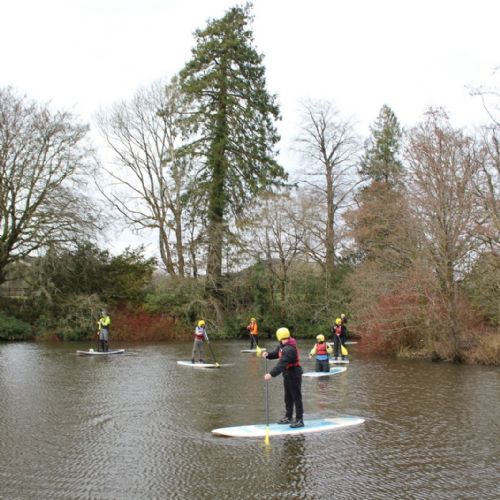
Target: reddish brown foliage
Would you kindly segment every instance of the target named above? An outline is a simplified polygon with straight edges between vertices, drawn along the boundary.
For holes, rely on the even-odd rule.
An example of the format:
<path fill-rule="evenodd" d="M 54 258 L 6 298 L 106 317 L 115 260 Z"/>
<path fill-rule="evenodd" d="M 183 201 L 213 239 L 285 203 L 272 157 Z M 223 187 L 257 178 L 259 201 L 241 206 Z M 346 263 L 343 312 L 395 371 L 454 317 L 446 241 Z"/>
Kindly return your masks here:
<path fill-rule="evenodd" d="M 360 349 L 367 352 L 392 353 L 399 351 L 401 348 L 418 349 L 423 341 L 422 329 L 423 325 L 421 299 L 415 292 L 407 290 L 399 290 L 389 294 L 381 295 L 378 300 L 363 317 L 357 331 L 363 336 L 363 342 Z"/>
<path fill-rule="evenodd" d="M 125 307 L 113 309 L 110 314 L 112 321 L 111 331 L 113 340 L 128 341 L 150 341 L 171 340 L 178 337 L 177 325 L 177 317 L 166 314 L 151 313 L 141 310 L 132 310 Z"/>
<path fill-rule="evenodd" d="M 410 356 L 424 356 L 439 359 L 492 365 L 500 363 L 500 333 L 487 328 L 483 320 L 477 314 L 465 296 L 459 296 L 456 300 L 456 332 L 450 331 L 449 315 L 447 311 L 449 304 L 436 289 L 411 287 L 408 281 L 405 289 L 402 285 L 396 290 L 379 296 L 377 301 L 360 318 L 356 330 L 363 340 L 357 351 L 391 354 L 403 353 Z"/>

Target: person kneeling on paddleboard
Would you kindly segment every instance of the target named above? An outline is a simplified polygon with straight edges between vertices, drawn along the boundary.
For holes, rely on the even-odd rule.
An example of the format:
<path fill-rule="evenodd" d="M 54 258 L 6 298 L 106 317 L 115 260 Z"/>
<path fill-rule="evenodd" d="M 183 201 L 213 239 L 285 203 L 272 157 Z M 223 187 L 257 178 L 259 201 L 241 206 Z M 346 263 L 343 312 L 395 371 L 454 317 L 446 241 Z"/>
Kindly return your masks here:
<path fill-rule="evenodd" d="M 316 338 L 317 342 L 311 351 L 310 350 L 309 358 L 315 356 L 316 360 L 316 372 L 329 372 L 330 370 L 329 361 L 330 355 L 333 351 L 333 348 L 325 342 L 325 335 L 319 334 Z"/>
<path fill-rule="evenodd" d="M 293 428 L 303 427 L 303 409 L 301 389 L 302 375 L 303 371 L 300 365 L 299 354 L 297 348 L 296 340 L 290 336 L 290 331 L 286 328 L 279 328 L 276 332 L 276 336 L 280 344 L 276 349 L 270 352 L 263 352 L 262 356 L 268 359 L 280 359 L 275 367 L 265 374 L 264 378 L 267 382 L 281 373 L 283 377 L 285 401 L 286 413 L 284 417 L 277 422 L 280 424 L 289 424 Z M 293 422 L 293 411 L 295 405 L 295 412 L 296 418 Z"/>

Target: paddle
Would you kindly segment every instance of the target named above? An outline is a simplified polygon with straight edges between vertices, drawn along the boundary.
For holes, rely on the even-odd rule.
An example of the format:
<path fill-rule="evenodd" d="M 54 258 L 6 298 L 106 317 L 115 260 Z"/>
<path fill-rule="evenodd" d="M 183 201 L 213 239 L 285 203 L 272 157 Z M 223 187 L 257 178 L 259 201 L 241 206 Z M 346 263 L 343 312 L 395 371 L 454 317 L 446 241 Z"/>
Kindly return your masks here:
<path fill-rule="evenodd" d="M 347 356 L 348 355 L 348 351 L 344 346 L 341 341 L 339 337 L 339 340 L 341 349 L 341 353 L 343 356 Z"/>
<path fill-rule="evenodd" d="M 266 425 L 264 442 L 266 446 L 270 445 L 270 440 L 269 417 L 269 395 L 268 382 L 266 379 L 265 386 L 265 405 L 266 421 Z M 267 355 L 265 358 L 265 373 L 267 374 L 268 371 L 267 366 Z"/>
<path fill-rule="evenodd" d="M 256 346 L 256 356 L 259 357 L 262 355 L 262 350 L 257 344 Z"/>
<path fill-rule="evenodd" d="M 211 353 L 215 363 L 216 367 L 220 367 L 220 365 L 217 361 L 210 342 L 206 329 L 205 330 L 205 337 Z"/>

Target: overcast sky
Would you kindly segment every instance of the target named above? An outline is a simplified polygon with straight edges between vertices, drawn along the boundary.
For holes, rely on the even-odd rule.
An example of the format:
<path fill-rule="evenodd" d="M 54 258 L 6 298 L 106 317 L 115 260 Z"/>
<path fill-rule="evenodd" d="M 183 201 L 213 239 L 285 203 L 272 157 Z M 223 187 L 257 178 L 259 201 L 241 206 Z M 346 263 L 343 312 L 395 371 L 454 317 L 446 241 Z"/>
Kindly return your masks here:
<path fill-rule="evenodd" d="M 394 110 L 402 125 L 408 127 L 420 121 L 427 106 L 444 106 L 457 126 L 467 126 L 487 121 L 478 98 L 470 97 L 467 87 L 491 83 L 494 68 L 500 65 L 500 0 L 254 0 L 254 26 L 255 46 L 264 56 L 269 91 L 277 94 L 283 117 L 280 129 L 283 139 L 280 149 L 285 154 L 297 129 L 299 101 L 306 98 L 331 100 L 345 117 L 357 120 L 359 134 L 366 136 L 382 105 L 387 104 Z M 0 31 L 0 88 L 10 85 L 38 101 L 52 101 L 56 107 L 71 110 L 90 123 L 98 110 L 118 100 L 130 98 L 135 90 L 160 78 L 171 78 L 189 59 L 194 42 L 193 31 L 205 27 L 208 18 L 220 18 L 231 6 L 244 3 L 225 0 L 0 0 L 2 25 Z"/>
<path fill-rule="evenodd" d="M 389 104 L 404 125 L 416 123 L 428 105 L 444 105 L 458 125 L 480 120 L 480 103 L 469 97 L 466 86 L 484 83 L 500 63 L 500 0 L 307 0 L 254 0 L 254 31 L 256 48 L 265 55 L 269 90 L 279 95 L 285 128 L 296 119 L 297 103 L 301 98 L 323 98 L 333 101 L 344 114 L 357 118 L 361 129 L 372 123 L 384 103 Z M 34 99 L 51 100 L 57 105 L 73 110 L 89 121 L 99 107 L 130 96 L 139 87 L 160 78 L 173 76 L 190 57 L 190 51 L 194 44 L 193 30 L 205 27 L 207 19 L 220 17 L 237 2 L 222 0 L 0 0 L 2 24 L 0 35 L 1 58 L 0 86 L 13 85 Z"/>

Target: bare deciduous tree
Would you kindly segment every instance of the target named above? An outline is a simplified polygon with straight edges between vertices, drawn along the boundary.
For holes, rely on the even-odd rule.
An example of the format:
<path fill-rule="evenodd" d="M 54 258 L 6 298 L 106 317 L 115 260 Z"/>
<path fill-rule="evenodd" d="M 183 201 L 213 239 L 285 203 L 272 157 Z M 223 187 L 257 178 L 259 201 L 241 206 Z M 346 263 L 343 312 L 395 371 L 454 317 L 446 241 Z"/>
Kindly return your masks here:
<path fill-rule="evenodd" d="M 300 182 L 306 187 L 306 194 L 310 196 L 323 211 L 322 217 L 317 211 L 315 220 L 309 220 L 311 232 L 320 237 L 321 246 L 323 246 L 323 264 L 327 277 L 332 276 L 335 264 L 335 256 L 340 240 L 336 232 L 337 215 L 348 206 L 354 189 L 358 182 L 356 174 L 356 164 L 361 146 L 350 121 L 342 119 L 339 113 L 331 103 L 323 101 L 308 101 L 303 104 L 303 116 L 301 130 L 295 143 L 297 151 L 301 153 L 305 163 L 303 177 Z M 318 259 L 318 247 L 316 238 L 308 238 L 310 252 L 314 259 Z"/>
<path fill-rule="evenodd" d="M 19 96 L 10 88 L 0 89 L 0 283 L 4 281 L 7 266 L 51 245 L 65 246 L 92 237 L 97 227 L 95 213 L 90 202 L 80 190 L 92 168 L 93 151 L 85 140 L 89 128 L 77 122 L 74 116 L 67 112 L 52 112 L 47 105 L 41 105 Z"/>
<path fill-rule="evenodd" d="M 250 243 L 252 257 L 263 257 L 268 270 L 278 284 L 281 308 L 281 316 L 285 318 L 285 311 L 287 303 L 287 294 L 289 283 L 289 272 L 294 263 L 303 253 L 302 242 L 305 238 L 306 226 L 297 224 L 296 200 L 286 195 L 270 194 L 262 198 L 260 205 L 256 209 L 257 213 L 253 220 L 253 228 L 252 239 Z"/>
<path fill-rule="evenodd" d="M 191 199 L 192 165 L 190 159 L 180 154 L 181 132 L 178 123 L 180 116 L 185 110 L 184 101 L 175 78 L 168 86 L 159 81 L 137 92 L 130 101 L 117 103 L 106 113 L 99 113 L 98 123 L 105 140 L 112 150 L 117 164 L 114 169 L 106 166 L 105 170 L 112 179 L 114 185 L 100 188 L 104 195 L 132 226 L 139 229 L 153 229 L 157 231 L 160 255 L 168 274 L 184 276 L 186 268 L 185 259 L 186 246 L 192 261 L 191 270 L 197 270 L 196 247 L 202 235 L 194 229 L 193 220 L 198 217 L 195 209 L 189 214 L 184 210 L 189 201 L 196 208 L 197 200 Z M 185 242 L 185 234 L 189 235 L 189 242 Z"/>
<path fill-rule="evenodd" d="M 493 125 L 483 129 L 482 133 L 483 147 L 483 153 L 480 172 L 476 184 L 476 193 L 478 201 L 484 209 L 484 218 L 478 221 L 478 233 L 481 238 L 495 255 L 500 256 L 500 125 Z"/>
<path fill-rule="evenodd" d="M 457 282 L 478 248 L 477 235 L 475 231 L 476 223 L 481 217 L 481 209 L 473 192 L 481 164 L 477 143 L 460 130 L 453 129 L 445 112 L 440 109 L 429 109 L 425 121 L 410 131 L 406 151 L 406 157 L 409 169 L 409 186 L 412 205 L 416 215 L 416 220 L 420 221 L 424 244 L 427 249 L 447 307 L 449 333 L 455 341 L 455 348 L 458 353 L 458 339 L 459 327 L 457 319 Z"/>

